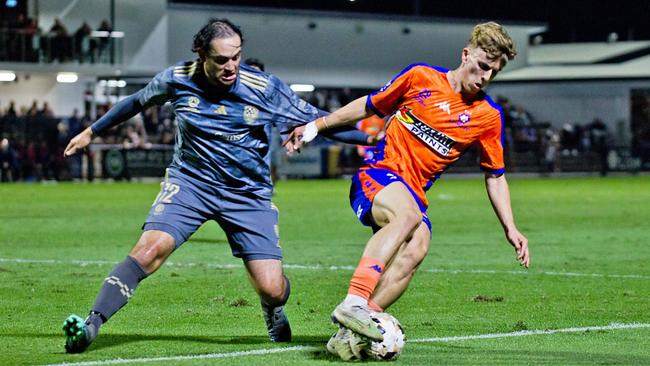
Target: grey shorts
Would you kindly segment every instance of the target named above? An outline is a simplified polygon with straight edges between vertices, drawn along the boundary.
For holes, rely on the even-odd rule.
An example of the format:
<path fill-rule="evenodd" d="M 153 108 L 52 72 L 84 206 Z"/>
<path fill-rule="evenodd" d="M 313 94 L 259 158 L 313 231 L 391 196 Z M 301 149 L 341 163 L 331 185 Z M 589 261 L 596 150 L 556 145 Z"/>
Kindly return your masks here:
<path fill-rule="evenodd" d="M 143 226 L 143 230 L 159 230 L 167 233 L 174 237 L 177 249 L 204 223 L 209 220 L 215 220 L 226 233 L 233 255 L 245 260 L 270 259 L 282 259 L 282 251 L 279 245 L 278 224 L 278 211 L 271 201 L 254 195 L 231 191 L 210 185 L 174 169 L 168 169 L 165 179 L 161 183 L 161 190 L 151 208 Z"/>

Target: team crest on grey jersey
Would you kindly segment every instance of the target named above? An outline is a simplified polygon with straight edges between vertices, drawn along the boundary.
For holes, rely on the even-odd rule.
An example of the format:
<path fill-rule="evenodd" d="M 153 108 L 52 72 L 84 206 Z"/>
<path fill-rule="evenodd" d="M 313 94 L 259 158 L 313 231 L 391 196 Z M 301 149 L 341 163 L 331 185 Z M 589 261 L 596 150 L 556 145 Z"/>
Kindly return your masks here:
<path fill-rule="evenodd" d="M 245 122 L 250 124 L 251 123 L 255 122 L 257 119 L 259 114 L 259 110 L 255 107 L 250 105 L 246 105 L 244 108 L 243 114 L 243 118 Z"/>

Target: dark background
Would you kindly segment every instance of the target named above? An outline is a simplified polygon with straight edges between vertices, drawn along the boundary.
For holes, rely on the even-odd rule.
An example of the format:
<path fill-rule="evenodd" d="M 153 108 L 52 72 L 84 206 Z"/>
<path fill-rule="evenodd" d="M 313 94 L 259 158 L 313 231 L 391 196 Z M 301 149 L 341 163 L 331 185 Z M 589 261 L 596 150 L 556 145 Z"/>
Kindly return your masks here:
<path fill-rule="evenodd" d="M 204 4 L 277 8 L 349 12 L 373 14 L 469 19 L 542 23 L 548 25 L 548 31 L 542 34 L 544 43 L 586 42 L 605 42 L 610 32 L 616 32 L 620 41 L 631 40 L 650 40 L 650 1 L 644 0 L 591 1 L 581 0 L 540 0 L 536 1 L 518 0 L 450 1 L 420 0 L 383 1 L 371 0 L 297 0 L 275 1 L 227 0 L 221 1 L 199 0 L 169 0 L 173 3 Z"/>

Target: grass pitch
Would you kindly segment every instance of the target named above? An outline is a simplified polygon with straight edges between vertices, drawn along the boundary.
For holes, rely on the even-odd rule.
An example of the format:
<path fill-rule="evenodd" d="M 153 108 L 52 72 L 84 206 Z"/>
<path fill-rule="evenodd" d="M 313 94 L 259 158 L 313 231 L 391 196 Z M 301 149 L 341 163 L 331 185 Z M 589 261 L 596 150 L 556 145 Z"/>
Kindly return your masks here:
<path fill-rule="evenodd" d="M 213 223 L 208 223 L 177 251 L 163 268 L 142 283 L 131 302 L 104 326 L 99 337 L 84 355 L 65 355 L 61 325 L 68 313 L 87 314 L 102 281 L 116 262 L 122 261 L 139 236 L 141 223 L 158 191 L 159 184 L 123 183 L 0 185 L 0 365 L 80 363 L 103 365 L 119 362 L 192 365 L 203 364 L 254 365 L 330 365 L 339 361 L 326 353 L 324 344 L 335 329 L 328 321 L 330 312 L 346 293 L 348 280 L 371 231 L 358 223 L 347 201 L 348 181 L 279 181 L 274 201 L 280 210 L 281 242 L 293 290 L 287 310 L 295 334 L 291 345 L 269 344 L 258 303 L 240 261 L 232 257 L 223 232 Z M 491 208 L 481 179 L 442 179 L 429 191 L 429 212 L 434 228 L 430 252 L 405 295 L 389 311 L 403 323 L 409 341 L 398 363 L 406 365 L 456 364 L 546 364 L 550 365 L 599 364 L 633 365 L 650 364 L 650 225 L 650 176 L 609 178 L 509 179 L 518 227 L 530 240 L 532 262 L 529 271 L 520 268 Z M 533 335 L 516 331 L 606 326 L 613 323 L 622 329 L 597 328 Z M 495 334 L 494 338 L 449 338 Z"/>

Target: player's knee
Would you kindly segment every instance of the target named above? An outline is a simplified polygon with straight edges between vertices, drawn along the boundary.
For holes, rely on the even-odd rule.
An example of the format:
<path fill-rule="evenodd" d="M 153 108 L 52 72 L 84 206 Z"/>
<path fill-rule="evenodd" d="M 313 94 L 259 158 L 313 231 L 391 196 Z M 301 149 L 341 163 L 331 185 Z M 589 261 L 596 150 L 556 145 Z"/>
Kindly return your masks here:
<path fill-rule="evenodd" d="M 260 284 L 260 288 L 261 296 L 274 303 L 278 303 L 282 301 L 286 298 L 285 289 L 283 282 L 279 281 L 267 281 L 266 283 Z"/>
<path fill-rule="evenodd" d="M 161 235 L 143 235 L 132 250 L 130 254 L 138 263 L 150 273 L 157 270 L 173 249 L 173 244 L 170 245 L 169 240 L 165 237 Z"/>

